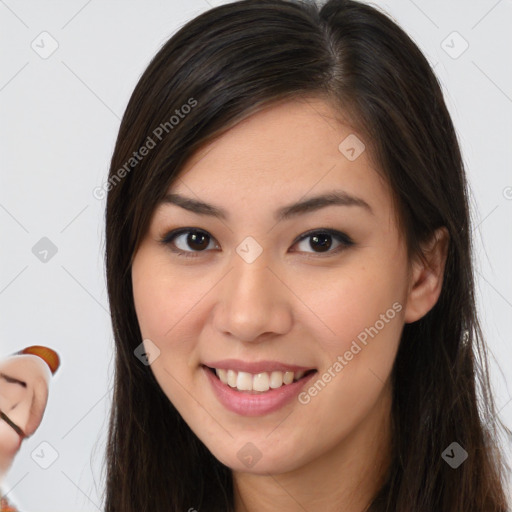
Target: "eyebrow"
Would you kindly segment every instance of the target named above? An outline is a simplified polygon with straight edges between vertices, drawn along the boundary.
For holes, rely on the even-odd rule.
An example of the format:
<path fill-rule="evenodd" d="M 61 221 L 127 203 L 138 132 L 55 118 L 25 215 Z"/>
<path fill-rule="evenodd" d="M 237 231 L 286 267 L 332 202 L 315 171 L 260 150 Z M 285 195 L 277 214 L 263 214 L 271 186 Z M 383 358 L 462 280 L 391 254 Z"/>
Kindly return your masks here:
<path fill-rule="evenodd" d="M 274 218 L 279 221 L 287 220 L 293 217 L 315 211 L 328 206 L 357 206 L 363 208 L 373 215 L 374 213 L 372 209 L 368 203 L 362 199 L 351 195 L 341 190 L 335 190 L 328 193 L 311 197 L 305 200 L 288 205 L 277 210 L 274 214 Z M 219 219 L 228 220 L 229 214 L 223 209 L 207 203 L 175 193 L 169 193 L 161 201 L 162 204 L 173 204 L 199 215 L 211 216 Z"/>

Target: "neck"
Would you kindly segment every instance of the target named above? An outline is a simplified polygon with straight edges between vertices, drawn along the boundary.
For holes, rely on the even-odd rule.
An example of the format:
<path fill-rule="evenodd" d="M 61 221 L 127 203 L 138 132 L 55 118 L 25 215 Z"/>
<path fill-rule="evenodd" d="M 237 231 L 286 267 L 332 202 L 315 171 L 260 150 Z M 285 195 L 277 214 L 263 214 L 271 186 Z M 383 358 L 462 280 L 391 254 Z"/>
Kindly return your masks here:
<path fill-rule="evenodd" d="M 235 512 L 259 512 L 263 509 L 267 512 L 303 512 L 307 510 L 321 510 L 325 512 L 364 512 L 368 507 L 374 495 L 383 484 L 388 471 L 391 454 L 391 387 L 388 380 L 374 409 L 343 439 L 331 450 L 305 465 L 290 472 L 279 474 L 258 475 L 233 472 Z"/>

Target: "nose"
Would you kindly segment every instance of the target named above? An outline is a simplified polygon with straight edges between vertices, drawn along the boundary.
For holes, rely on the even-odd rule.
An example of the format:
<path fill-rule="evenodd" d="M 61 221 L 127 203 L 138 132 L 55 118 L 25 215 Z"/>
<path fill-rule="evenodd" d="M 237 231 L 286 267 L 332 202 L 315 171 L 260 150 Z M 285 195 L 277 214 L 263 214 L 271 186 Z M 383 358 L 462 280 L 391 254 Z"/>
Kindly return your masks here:
<path fill-rule="evenodd" d="M 270 268 L 266 257 L 262 254 L 252 263 L 247 262 L 235 253 L 233 257 L 233 265 L 231 269 L 221 282 L 218 292 L 218 302 L 215 307 L 214 320 L 214 325 L 217 331 L 239 341 L 246 342 L 254 342 L 266 340 L 270 337 L 287 333 L 292 327 L 292 304 L 290 300 L 291 292 L 276 275 L 275 271 Z"/>

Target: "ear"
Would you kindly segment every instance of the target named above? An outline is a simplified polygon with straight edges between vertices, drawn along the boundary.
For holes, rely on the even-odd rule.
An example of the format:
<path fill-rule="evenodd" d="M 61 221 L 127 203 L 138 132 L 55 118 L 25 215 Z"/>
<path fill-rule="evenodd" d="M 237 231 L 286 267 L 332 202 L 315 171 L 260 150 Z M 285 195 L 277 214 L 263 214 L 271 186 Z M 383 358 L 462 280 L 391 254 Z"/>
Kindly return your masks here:
<path fill-rule="evenodd" d="M 418 256 L 413 262 L 410 277 L 409 289 L 408 294 L 404 317 L 405 323 L 411 323 L 418 320 L 428 313 L 436 303 L 440 295 L 442 288 L 445 266 L 449 243 L 449 234 L 445 226 L 437 229 L 431 239 L 422 249 L 423 259 Z"/>

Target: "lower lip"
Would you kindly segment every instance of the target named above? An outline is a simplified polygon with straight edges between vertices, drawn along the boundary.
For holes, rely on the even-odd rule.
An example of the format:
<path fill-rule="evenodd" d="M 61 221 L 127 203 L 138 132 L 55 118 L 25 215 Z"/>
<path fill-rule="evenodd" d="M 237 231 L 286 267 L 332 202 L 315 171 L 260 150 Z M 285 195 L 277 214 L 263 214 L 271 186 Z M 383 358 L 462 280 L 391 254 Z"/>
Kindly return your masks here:
<path fill-rule="evenodd" d="M 211 384 L 214 391 L 218 399 L 224 407 L 232 412 L 245 416 L 259 416 L 271 413 L 281 408 L 293 400 L 304 386 L 317 372 L 314 372 L 299 380 L 290 384 L 286 384 L 276 389 L 271 389 L 265 393 L 253 394 L 239 391 L 225 384 L 207 368 L 203 366 L 202 368 Z"/>

